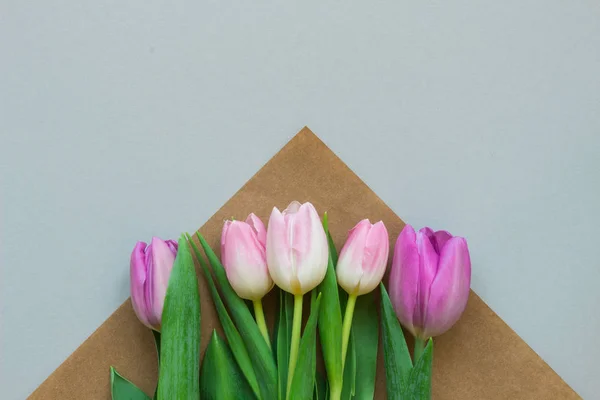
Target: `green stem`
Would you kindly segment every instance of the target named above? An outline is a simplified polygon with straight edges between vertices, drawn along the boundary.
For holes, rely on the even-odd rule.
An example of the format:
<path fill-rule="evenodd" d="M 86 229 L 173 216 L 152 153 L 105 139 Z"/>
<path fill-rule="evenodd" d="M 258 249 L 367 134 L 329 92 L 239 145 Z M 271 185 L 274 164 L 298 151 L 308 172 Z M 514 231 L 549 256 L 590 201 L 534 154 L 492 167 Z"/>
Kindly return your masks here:
<path fill-rule="evenodd" d="M 425 342 L 422 338 L 415 337 L 414 349 L 413 356 L 413 364 L 416 364 L 423 352 L 425 346 Z"/>
<path fill-rule="evenodd" d="M 357 298 L 357 296 L 351 294 L 348 298 L 342 328 L 342 372 L 345 365 L 348 344 L 351 330 L 353 315 Z"/>
<path fill-rule="evenodd" d="M 341 398 L 342 392 L 342 388 L 340 387 L 330 387 L 329 398 L 329 400 L 340 400 Z"/>
<path fill-rule="evenodd" d="M 302 315 L 303 295 L 299 294 L 294 296 L 294 307 L 290 353 L 287 384 L 286 399 L 289 399 L 290 391 L 295 369 L 298 355 L 298 351 L 300 339 Z"/>
<path fill-rule="evenodd" d="M 256 321 L 260 331 L 264 338 L 270 350 L 271 349 L 271 345 L 268 330 L 266 324 L 263 308 L 261 300 L 254 300 L 253 303 Z"/>

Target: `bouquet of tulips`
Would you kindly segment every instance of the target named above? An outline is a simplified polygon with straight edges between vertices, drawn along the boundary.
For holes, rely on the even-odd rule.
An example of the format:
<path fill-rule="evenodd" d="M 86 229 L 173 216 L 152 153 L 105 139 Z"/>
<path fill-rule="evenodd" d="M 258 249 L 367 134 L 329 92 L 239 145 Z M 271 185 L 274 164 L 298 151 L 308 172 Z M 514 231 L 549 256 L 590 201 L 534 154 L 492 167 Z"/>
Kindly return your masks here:
<path fill-rule="evenodd" d="M 353 399 L 374 399 L 378 343 L 382 337 L 387 395 L 388 399 L 430 399 L 434 336 L 440 335 L 452 327 L 465 309 L 469 295 L 471 268 L 466 239 L 425 227 L 417 232 L 409 225 L 405 226 L 395 244 L 388 292 L 382 282 L 388 262 L 389 235 L 383 222 L 360 221 L 351 231 L 339 255 L 329 234 L 327 213 L 322 221 L 312 203 L 293 202 L 282 212 L 273 208 L 267 228 L 253 213 L 244 221 L 229 220 L 224 223 L 221 240 L 220 260 L 201 235 L 182 235 L 178 242 L 153 238 L 149 246 L 139 241 L 131 255 L 131 296 L 133 307 L 139 319 L 153 331 L 158 352 L 159 376 L 154 399 L 260 399 L 264 400 Z M 221 324 L 223 336 L 214 330 L 201 360 L 200 341 L 200 302 L 194 257 L 204 275 Z M 151 398 L 111 368 L 111 385 L 113 400 Z M 271 331 L 265 319 L 262 301 L 275 285 L 279 288 L 279 308 Z M 401 325 L 414 336 L 414 349 L 411 357 Z M 323 363 L 318 362 L 317 350 L 320 345 Z"/>

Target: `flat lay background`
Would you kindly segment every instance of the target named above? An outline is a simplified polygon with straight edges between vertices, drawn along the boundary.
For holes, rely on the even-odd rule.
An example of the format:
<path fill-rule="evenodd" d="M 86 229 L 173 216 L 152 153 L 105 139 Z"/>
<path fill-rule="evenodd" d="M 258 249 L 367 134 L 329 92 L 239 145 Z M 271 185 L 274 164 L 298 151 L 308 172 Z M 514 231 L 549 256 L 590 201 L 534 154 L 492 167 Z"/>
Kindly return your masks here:
<path fill-rule="evenodd" d="M 473 259 L 473 289 L 582 397 L 593 400 L 600 391 L 600 349 L 595 334 L 600 331 L 600 263 L 596 255 L 600 207 L 600 5 L 595 1 L 370 2 L 358 5 L 336 2 L 173 2 L 159 1 L 53 2 L 0 0 L 0 153 L 1 357 L 0 392 L 4 400 L 24 399 L 129 296 L 129 254 L 135 242 L 157 236 L 168 238 L 197 228 L 305 124 L 335 152 L 407 223 L 445 228 L 468 239 Z"/>

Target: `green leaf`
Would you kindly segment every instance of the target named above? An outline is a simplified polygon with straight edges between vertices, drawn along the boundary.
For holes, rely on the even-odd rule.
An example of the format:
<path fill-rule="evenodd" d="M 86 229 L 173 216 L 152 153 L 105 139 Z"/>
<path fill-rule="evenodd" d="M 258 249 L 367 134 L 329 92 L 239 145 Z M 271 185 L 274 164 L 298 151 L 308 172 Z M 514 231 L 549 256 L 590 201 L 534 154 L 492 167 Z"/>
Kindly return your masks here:
<path fill-rule="evenodd" d="M 327 379 L 321 374 L 317 372 L 315 382 L 315 390 L 313 398 L 315 400 L 327 400 L 329 396 L 328 390 L 329 391 Z"/>
<path fill-rule="evenodd" d="M 243 329 L 242 339 L 252 361 L 263 399 L 267 400 L 276 399 L 278 391 L 277 388 L 278 377 L 277 370 L 272 353 L 264 339 L 256 323 L 244 301 L 238 297 L 228 281 L 224 268 L 216 255 L 203 237 L 198 232 L 197 235 L 211 265 L 224 302 L 228 307 L 232 319 L 238 329 Z"/>
<path fill-rule="evenodd" d="M 379 321 L 374 292 L 357 297 L 352 326 L 352 335 L 355 343 L 360 345 L 353 346 L 356 353 L 356 387 L 355 398 L 359 400 L 374 398 L 376 372 L 379 335 Z"/>
<path fill-rule="evenodd" d="M 335 247 L 332 240 L 330 240 L 329 257 L 327 271 L 324 279 L 318 289 L 322 296 L 318 326 L 322 352 L 330 386 L 339 388 L 341 391 L 342 377 L 342 363 L 341 359 L 342 345 L 342 318 L 339 294 L 339 290 L 336 278 L 335 267 L 333 256 L 337 259 Z M 323 218 L 323 225 L 328 238 L 331 239 L 328 229 L 328 217 L 326 212 Z"/>
<path fill-rule="evenodd" d="M 382 333 L 386 378 L 386 387 L 389 400 L 402 399 L 402 394 L 407 386 L 408 378 L 412 368 L 412 363 L 403 332 L 384 285 L 380 283 L 381 295 L 381 309 Z"/>
<path fill-rule="evenodd" d="M 160 362 L 160 344 L 161 336 L 160 332 L 153 330 L 152 331 L 153 335 L 157 352 L 157 357 L 159 364 Z"/>
<path fill-rule="evenodd" d="M 302 337 L 300 341 L 298 354 L 299 354 L 295 369 L 290 392 L 289 400 L 311 400 L 313 397 L 315 381 L 316 367 L 316 330 L 319 313 L 321 294 L 319 294 L 316 299 L 314 305 L 311 305 L 311 312 Z"/>
<path fill-rule="evenodd" d="M 245 378 L 243 377 L 230 349 L 214 330 L 211 339 L 207 347 L 202 364 L 200 379 L 201 396 L 203 400 L 228 400 L 251 399 L 255 397 Z"/>
<path fill-rule="evenodd" d="M 224 304 L 218 291 L 211 273 L 203 257 L 198 248 L 188 235 L 190 242 L 206 278 L 217 313 L 225 334 L 233 353 L 233 355 L 256 397 L 260 399 L 262 398 L 259 386 L 252 362 L 240 333 L 235 326 Z"/>
<path fill-rule="evenodd" d="M 421 356 L 414 366 L 410 374 L 408 381 L 408 386 L 406 390 L 406 396 L 405 398 L 413 400 L 431 400 L 431 379 L 433 355 L 433 340 L 430 338 Z"/>
<path fill-rule="evenodd" d="M 322 351 L 328 378 L 331 386 L 340 386 L 342 379 L 342 365 L 340 356 L 342 351 L 342 320 L 338 288 L 335 271 L 331 257 L 329 257 L 329 262 L 325 278 L 319 286 L 319 290 L 322 296 L 318 326 Z"/>
<path fill-rule="evenodd" d="M 323 222 L 323 226 L 326 233 L 327 238 L 329 247 L 329 252 L 333 262 L 333 265 L 336 266 L 338 261 L 338 254 L 333 240 L 328 228 L 328 214 L 324 212 Z"/>
<path fill-rule="evenodd" d="M 160 332 L 153 330 L 151 330 L 153 334 L 155 345 L 157 352 L 157 360 L 159 368 L 160 368 L 160 336 L 161 338 Z M 158 384 L 155 389 L 154 396 L 152 398 L 156 400 L 158 397 Z"/>
<path fill-rule="evenodd" d="M 122 376 L 111 366 L 110 368 L 111 380 L 111 392 L 112 400 L 150 400 L 150 397 L 145 394 L 142 390 Z"/>
<path fill-rule="evenodd" d="M 286 396 L 290 351 L 292 331 L 293 313 L 294 308 L 293 303 L 294 300 L 292 295 L 280 289 L 280 300 L 279 317 L 277 327 L 276 345 L 274 347 L 276 350 L 278 375 L 279 399 L 283 400 Z"/>
<path fill-rule="evenodd" d="M 187 240 L 182 234 L 178 244 L 178 250 L 169 281 L 162 316 L 161 347 L 158 389 L 158 399 L 163 400 L 176 399 L 197 399 L 199 395 L 200 326 L 200 304 L 198 282 L 192 257 Z"/>
<path fill-rule="evenodd" d="M 341 399 L 352 399 L 356 392 L 356 383 L 357 363 L 355 347 L 356 347 L 355 342 L 354 333 L 351 331 L 348 342 L 348 346 L 346 360 L 344 370 L 342 393 Z"/>

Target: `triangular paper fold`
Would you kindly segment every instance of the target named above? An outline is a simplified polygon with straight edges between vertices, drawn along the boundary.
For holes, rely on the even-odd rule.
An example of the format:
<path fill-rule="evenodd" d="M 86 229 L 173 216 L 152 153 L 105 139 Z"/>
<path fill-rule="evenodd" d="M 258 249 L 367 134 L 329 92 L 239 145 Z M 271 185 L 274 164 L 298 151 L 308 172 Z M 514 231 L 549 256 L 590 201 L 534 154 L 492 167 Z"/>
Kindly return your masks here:
<path fill-rule="evenodd" d="M 373 221 L 384 220 L 391 238 L 395 239 L 404 225 L 400 218 L 325 145 L 308 128 L 304 128 L 228 201 L 200 230 L 212 246 L 217 251 L 223 221 L 234 216 L 241 220 L 253 211 L 266 222 L 274 204 L 282 209 L 292 200 L 311 201 L 321 213 L 328 211 L 331 231 L 338 248 L 342 245 L 348 230 L 360 219 L 369 218 Z M 526 400 L 537 399 L 575 399 L 579 398 L 567 384 L 473 292 L 466 311 L 458 324 L 447 333 L 435 339 L 433 393 L 433 400 L 470 399 Z M 29 399 L 50 400 L 110 399 L 109 366 L 115 366 L 119 372 L 148 393 L 153 393 L 157 374 L 156 359 L 152 335 L 137 319 L 128 300 L 106 321 L 31 395 Z M 202 343 L 203 349 L 213 328 L 219 325 L 204 279 L 200 279 L 202 306 Z M 376 399 L 386 399 L 383 364 L 380 356 L 377 380 Z"/>

